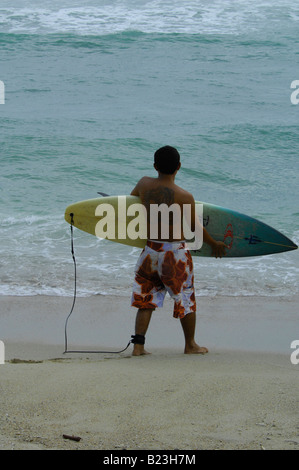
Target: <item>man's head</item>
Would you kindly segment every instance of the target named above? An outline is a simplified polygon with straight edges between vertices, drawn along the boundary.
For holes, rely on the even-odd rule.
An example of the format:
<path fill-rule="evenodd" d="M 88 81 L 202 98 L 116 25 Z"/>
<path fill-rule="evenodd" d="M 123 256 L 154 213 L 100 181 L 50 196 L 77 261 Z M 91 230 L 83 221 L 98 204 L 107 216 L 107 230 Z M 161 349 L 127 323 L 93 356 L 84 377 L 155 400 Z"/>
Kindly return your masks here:
<path fill-rule="evenodd" d="M 178 151 L 173 147 L 169 146 L 166 146 L 159 149 L 155 152 L 154 159 L 154 163 L 155 169 L 161 173 L 170 175 L 175 173 L 180 167 L 180 155 Z"/>

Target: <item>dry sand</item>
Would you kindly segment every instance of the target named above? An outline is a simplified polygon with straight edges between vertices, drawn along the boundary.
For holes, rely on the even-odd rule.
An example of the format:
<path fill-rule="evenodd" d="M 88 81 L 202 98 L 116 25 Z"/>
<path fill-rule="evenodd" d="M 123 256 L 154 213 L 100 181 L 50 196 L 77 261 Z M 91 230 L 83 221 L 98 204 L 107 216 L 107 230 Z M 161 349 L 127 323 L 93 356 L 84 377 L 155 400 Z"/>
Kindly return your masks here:
<path fill-rule="evenodd" d="M 0 449 L 66 449 L 105 449 L 190 450 L 213 449 L 299 449 L 298 394 L 298 366 L 290 362 L 290 342 L 299 338 L 296 320 L 298 299 L 232 298 L 200 299 L 202 316 L 197 326 L 199 342 L 211 349 L 207 356 L 189 356 L 182 354 L 183 345 L 179 322 L 171 318 L 169 302 L 153 319 L 147 337 L 147 347 L 153 354 L 145 357 L 131 357 L 132 345 L 123 354 L 64 354 L 64 323 L 72 302 L 69 298 L 36 296 L 32 297 L 0 297 L 0 339 L 5 342 L 6 363 L 0 366 Z M 125 347 L 132 332 L 135 314 L 125 298 L 110 299 L 102 296 L 78 299 L 69 324 L 69 338 L 71 348 L 92 347 L 118 349 Z M 82 441 L 76 442 L 63 439 L 63 434 L 80 436 Z"/>

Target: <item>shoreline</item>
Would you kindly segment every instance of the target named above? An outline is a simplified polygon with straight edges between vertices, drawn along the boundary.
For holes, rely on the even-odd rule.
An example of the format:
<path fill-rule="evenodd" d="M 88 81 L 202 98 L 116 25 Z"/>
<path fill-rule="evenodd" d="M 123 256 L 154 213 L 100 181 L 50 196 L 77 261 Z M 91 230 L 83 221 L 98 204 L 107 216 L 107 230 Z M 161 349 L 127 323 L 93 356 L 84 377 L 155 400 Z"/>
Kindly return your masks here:
<path fill-rule="evenodd" d="M 211 350 L 231 350 L 268 352 L 289 354 L 291 342 L 298 339 L 297 327 L 298 323 L 297 307 L 299 303 L 299 296 L 289 297 L 197 297 L 197 314 L 196 337 L 197 341 Z M 35 344 L 59 346 L 62 353 L 65 349 L 65 322 L 71 310 L 73 299 L 69 297 L 39 295 L 35 296 L 0 296 L 0 338 L 5 344 L 9 353 L 10 344 Z M 80 347 L 118 351 L 125 348 L 134 333 L 134 326 L 137 309 L 130 306 L 130 296 L 116 296 L 97 295 L 89 297 L 78 297 L 67 325 L 67 334 L 68 350 Z M 164 307 L 154 312 L 146 339 L 148 348 L 181 350 L 183 346 L 183 336 L 179 320 L 172 318 L 173 301 L 166 297 Z"/>

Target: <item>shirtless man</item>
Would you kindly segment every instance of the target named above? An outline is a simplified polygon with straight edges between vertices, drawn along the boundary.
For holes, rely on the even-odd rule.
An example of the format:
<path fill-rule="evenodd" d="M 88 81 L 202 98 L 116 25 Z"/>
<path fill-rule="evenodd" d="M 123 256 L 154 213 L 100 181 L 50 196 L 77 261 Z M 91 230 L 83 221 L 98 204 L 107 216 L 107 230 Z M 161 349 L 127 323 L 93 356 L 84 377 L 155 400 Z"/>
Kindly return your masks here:
<path fill-rule="evenodd" d="M 148 235 L 147 245 L 141 254 L 136 267 L 135 278 L 132 296 L 132 305 L 138 308 L 135 326 L 135 334 L 132 341 L 134 345 L 133 355 L 138 356 L 148 354 L 144 347 L 146 333 L 154 310 L 162 306 L 167 291 L 174 300 L 174 311 L 173 316 L 180 319 L 185 339 L 184 354 L 206 354 L 208 349 L 200 346 L 195 342 L 196 306 L 192 257 L 186 246 L 183 230 L 183 218 L 181 214 L 180 231 L 174 221 L 174 215 L 169 210 L 169 218 L 166 222 L 160 218 L 157 223 L 157 227 L 153 227 L 153 221 L 150 217 L 152 204 L 160 205 L 165 204 L 169 207 L 173 204 L 180 209 L 182 215 L 184 205 L 191 205 L 191 230 L 195 234 L 196 221 L 194 197 L 190 193 L 175 184 L 175 177 L 181 166 L 179 153 L 174 147 L 166 146 L 158 150 L 155 154 L 154 167 L 158 173 L 158 178 L 143 177 L 137 184 L 130 195 L 139 196 L 146 210 L 148 221 L 147 225 Z M 216 258 L 225 255 L 226 246 L 223 242 L 214 240 L 208 233 L 205 228 L 201 227 L 203 242 L 211 246 L 211 252 Z M 157 235 L 153 241 L 153 232 Z"/>

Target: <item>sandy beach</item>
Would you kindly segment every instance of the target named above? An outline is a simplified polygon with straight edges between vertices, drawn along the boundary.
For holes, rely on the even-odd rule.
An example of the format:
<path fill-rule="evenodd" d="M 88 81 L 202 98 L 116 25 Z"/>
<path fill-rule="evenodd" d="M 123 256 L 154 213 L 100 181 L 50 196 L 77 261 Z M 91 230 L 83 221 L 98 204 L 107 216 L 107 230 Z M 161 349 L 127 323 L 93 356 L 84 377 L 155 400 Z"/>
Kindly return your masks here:
<path fill-rule="evenodd" d="M 197 450 L 210 449 L 295 450 L 299 448 L 298 404 L 298 366 L 291 363 L 291 342 L 299 338 L 296 318 L 298 298 L 199 298 L 198 342 L 211 350 L 207 356 L 188 356 L 183 354 L 183 339 L 179 322 L 171 318 L 171 302 L 166 302 L 165 307 L 154 315 L 147 337 L 147 348 L 153 354 L 145 357 L 131 357 L 132 345 L 122 354 L 64 353 L 64 324 L 72 304 L 72 298 L 39 296 L 31 297 L 1 297 L 0 298 L 0 338 L 5 344 L 5 364 L 0 366 L 1 413 L 0 418 L 0 450 L 97 449 Z M 78 299 L 68 325 L 68 348 L 120 350 L 126 346 L 133 332 L 135 313 L 127 298 L 109 298 L 104 295 Z M 77 442 L 64 439 L 63 434 L 79 436 L 81 440 Z"/>

